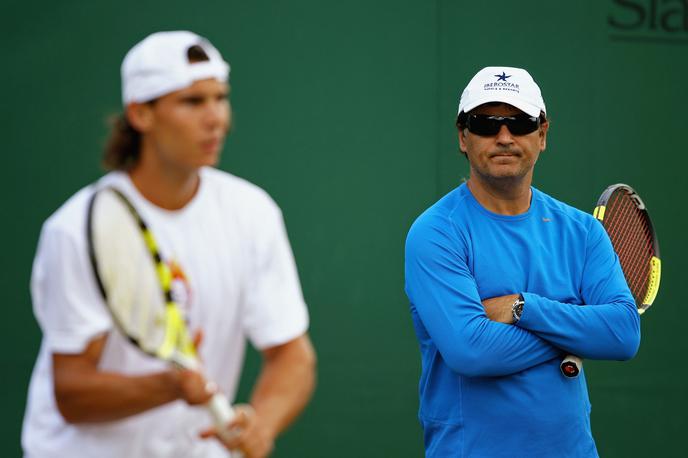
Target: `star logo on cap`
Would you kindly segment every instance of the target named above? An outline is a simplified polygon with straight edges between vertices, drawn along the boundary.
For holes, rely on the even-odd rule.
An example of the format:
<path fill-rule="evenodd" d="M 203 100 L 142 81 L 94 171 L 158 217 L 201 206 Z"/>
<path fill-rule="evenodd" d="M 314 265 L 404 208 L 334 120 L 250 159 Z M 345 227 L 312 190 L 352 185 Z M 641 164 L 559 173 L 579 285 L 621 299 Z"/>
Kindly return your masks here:
<path fill-rule="evenodd" d="M 506 75 L 503 71 L 501 75 L 493 75 L 499 79 L 496 81 L 507 81 L 507 78 L 509 78 L 513 75 Z"/>

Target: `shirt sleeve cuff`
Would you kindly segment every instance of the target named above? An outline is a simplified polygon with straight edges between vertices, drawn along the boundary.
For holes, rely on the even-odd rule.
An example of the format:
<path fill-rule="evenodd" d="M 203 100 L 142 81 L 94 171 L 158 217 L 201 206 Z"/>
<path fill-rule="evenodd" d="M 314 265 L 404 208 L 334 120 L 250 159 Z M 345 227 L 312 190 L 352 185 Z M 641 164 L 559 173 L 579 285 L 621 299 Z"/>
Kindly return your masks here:
<path fill-rule="evenodd" d="M 532 322 L 537 316 L 540 308 L 539 297 L 538 295 L 531 293 L 521 292 L 524 302 L 522 313 L 520 319 L 514 324 L 527 329 Z"/>
<path fill-rule="evenodd" d="M 104 326 L 94 327 L 88 332 L 84 332 L 76 333 L 72 331 L 54 331 L 45 337 L 48 349 L 53 353 L 75 354 L 83 352 L 91 341 L 104 334 L 110 330 L 109 326 L 103 325 Z"/>

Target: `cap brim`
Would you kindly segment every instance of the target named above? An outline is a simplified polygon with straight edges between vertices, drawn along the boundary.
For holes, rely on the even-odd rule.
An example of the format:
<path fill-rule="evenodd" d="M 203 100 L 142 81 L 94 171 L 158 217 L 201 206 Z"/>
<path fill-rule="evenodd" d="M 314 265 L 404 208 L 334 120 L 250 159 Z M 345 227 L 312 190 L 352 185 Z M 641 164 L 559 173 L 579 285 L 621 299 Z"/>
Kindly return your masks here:
<path fill-rule="evenodd" d="M 460 111 L 467 113 L 477 107 L 484 104 L 494 102 L 499 102 L 511 105 L 517 108 L 527 114 L 534 117 L 538 117 L 541 113 L 546 111 L 537 106 L 518 99 L 514 99 L 513 97 L 508 97 L 506 95 L 501 95 L 497 93 L 481 99 L 478 99 L 460 109 Z"/>

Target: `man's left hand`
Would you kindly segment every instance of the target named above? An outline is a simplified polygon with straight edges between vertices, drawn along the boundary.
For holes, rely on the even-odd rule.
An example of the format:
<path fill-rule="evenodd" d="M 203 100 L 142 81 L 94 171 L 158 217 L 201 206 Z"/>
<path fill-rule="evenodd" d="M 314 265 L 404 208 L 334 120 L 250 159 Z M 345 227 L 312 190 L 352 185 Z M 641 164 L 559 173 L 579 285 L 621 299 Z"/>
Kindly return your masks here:
<path fill-rule="evenodd" d="M 236 416 L 229 424 L 228 429 L 238 432 L 226 441 L 220 438 L 216 428 L 212 427 L 205 430 L 200 433 L 201 438 L 216 438 L 222 442 L 227 449 L 241 451 L 245 458 L 263 458 L 268 456 L 273 450 L 275 437 L 261 421 L 254 409 L 249 404 L 240 404 L 233 406 Z"/>

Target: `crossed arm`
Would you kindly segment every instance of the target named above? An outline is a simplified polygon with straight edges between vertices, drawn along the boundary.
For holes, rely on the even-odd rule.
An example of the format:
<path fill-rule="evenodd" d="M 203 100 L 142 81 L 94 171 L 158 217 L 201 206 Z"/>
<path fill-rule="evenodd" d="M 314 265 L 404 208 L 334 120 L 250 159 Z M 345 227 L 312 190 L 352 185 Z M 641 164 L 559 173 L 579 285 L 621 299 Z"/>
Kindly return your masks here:
<path fill-rule="evenodd" d="M 529 292 L 522 292 L 525 302 L 523 313 L 515 326 L 525 329 L 564 351 L 589 359 L 624 360 L 632 358 L 637 351 L 640 341 L 639 317 L 634 302 L 627 285 L 618 259 L 606 234 L 600 224 L 593 224 L 589 229 L 580 290 L 584 306 L 554 300 Z M 509 324 L 513 322 L 511 307 L 517 295 L 511 294 L 482 301 L 488 317 L 493 320 Z"/>
<path fill-rule="evenodd" d="M 526 302 L 521 319 L 514 326 L 511 308 L 519 292 L 483 300 L 468 265 L 465 254 L 446 224 L 423 229 L 419 237 L 412 230 L 407 241 L 406 266 L 407 292 L 423 325 L 445 361 L 455 372 L 468 376 L 496 376 L 512 374 L 568 353 L 574 353 L 586 358 L 623 360 L 631 358 L 637 350 L 639 343 L 639 320 L 617 259 L 601 228 L 593 227 L 582 278 L 581 293 L 584 303 L 597 305 L 582 306 L 552 300 L 529 292 L 522 292 Z"/>
<path fill-rule="evenodd" d="M 486 314 L 482 304 L 477 285 L 467 265 L 465 254 L 456 244 L 446 224 L 440 224 L 417 234 L 412 228 L 407 240 L 406 249 L 406 290 L 414 310 L 428 335 L 446 363 L 454 372 L 467 376 L 501 376 L 516 373 L 563 355 L 561 350 L 528 330 L 491 320 Z"/>
<path fill-rule="evenodd" d="M 632 358 L 638 350 L 639 340 L 637 313 L 632 309 L 633 305 L 621 299 L 615 302 L 585 307 L 551 300 L 534 294 L 523 293 L 526 304 L 523 309 L 523 314 L 515 325 L 537 335 L 566 352 L 592 359 L 625 360 Z M 514 324 L 512 306 L 519 294 L 512 294 L 483 300 L 482 304 L 489 319 L 506 324 Z"/>

